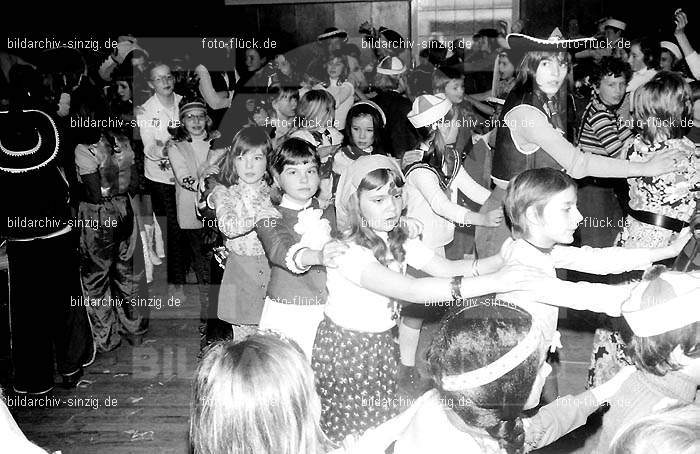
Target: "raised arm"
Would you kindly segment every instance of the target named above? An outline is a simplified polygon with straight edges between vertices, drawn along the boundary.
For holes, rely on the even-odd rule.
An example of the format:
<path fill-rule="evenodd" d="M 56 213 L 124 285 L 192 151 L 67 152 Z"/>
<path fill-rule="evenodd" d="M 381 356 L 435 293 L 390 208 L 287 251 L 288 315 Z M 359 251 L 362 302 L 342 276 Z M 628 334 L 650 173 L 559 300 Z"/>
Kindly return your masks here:
<path fill-rule="evenodd" d="M 451 201 L 445 194 L 440 187 L 437 177 L 431 171 L 419 168 L 412 171 L 409 177 L 409 181 L 415 186 L 428 203 L 433 211 L 438 215 L 457 224 L 464 224 L 485 225 L 486 221 L 484 216 L 459 205 Z"/>

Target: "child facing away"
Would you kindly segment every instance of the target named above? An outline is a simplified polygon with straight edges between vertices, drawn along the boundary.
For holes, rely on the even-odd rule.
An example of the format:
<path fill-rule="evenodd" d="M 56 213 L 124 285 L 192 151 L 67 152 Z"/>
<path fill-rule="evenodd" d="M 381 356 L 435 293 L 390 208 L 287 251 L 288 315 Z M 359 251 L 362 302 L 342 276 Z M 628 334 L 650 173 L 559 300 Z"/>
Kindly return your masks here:
<path fill-rule="evenodd" d="M 205 353 L 198 367 L 194 381 L 190 413 L 190 438 L 194 452 L 202 454 L 381 454 L 407 425 L 414 413 L 411 409 L 380 426 L 365 433 L 361 438 L 348 437 L 340 447 L 332 443 L 323 433 L 319 424 L 321 409 L 319 398 L 314 388 L 314 376 L 307 359 L 295 343 L 274 333 L 260 332 L 240 341 L 224 341 L 213 344 Z"/>
<path fill-rule="evenodd" d="M 315 146 L 321 162 L 321 179 L 319 199 L 323 208 L 332 203 L 332 186 L 331 175 L 332 157 L 341 146 L 343 138 L 342 134 L 334 126 L 334 119 L 336 103 L 334 97 L 326 90 L 313 89 L 306 92 L 301 98 L 298 105 L 295 127 L 290 131 L 287 137 L 294 137 L 303 139 Z"/>
<path fill-rule="evenodd" d="M 272 148 L 269 138 L 261 127 L 246 127 L 239 131 L 232 140 L 230 151 L 224 154 L 218 165 L 220 170 L 216 176 L 217 184 L 207 198 L 207 206 L 215 210 L 218 229 L 225 238 L 226 255 L 224 272 L 218 296 L 218 318 L 232 325 L 235 338 L 244 337 L 254 331 L 260 319 L 270 275 L 270 268 L 262 246 L 255 231 L 255 223 L 259 214 L 271 209 L 269 178 L 266 167 L 268 155 Z"/>
<path fill-rule="evenodd" d="M 339 182 L 336 203 L 338 228 L 349 249 L 335 261 L 337 267 L 327 269 L 328 298 L 324 319 L 319 325 L 313 349 L 312 362 L 322 406 L 322 428 L 333 441 L 341 440 L 351 433 L 360 433 L 381 423 L 398 412 L 392 403 L 397 394 L 398 349 L 391 332 L 398 317 L 398 300 L 416 303 L 447 301 L 492 292 L 534 287 L 539 273 L 532 273 L 528 267 L 516 267 L 489 274 L 500 269 L 500 259 L 496 256 L 479 261 L 465 260 L 450 261 L 436 254 L 417 238 L 409 239 L 399 221 L 404 205 L 402 195 L 404 184 L 403 176 L 394 159 L 378 154 L 358 158 L 348 167 Z M 436 277 L 417 279 L 403 274 L 406 264 Z M 376 404 L 367 405 L 366 399 L 374 397 Z M 481 276 L 464 279 L 465 275 Z"/>
<path fill-rule="evenodd" d="M 657 248 L 593 248 L 585 246 L 580 248 L 564 246 L 573 242 L 573 235 L 582 217 L 577 208 L 577 187 L 575 181 L 562 172 L 548 167 L 524 171 L 511 180 L 506 190 L 505 209 L 512 226 L 513 238 L 507 239 L 500 250 L 505 264 L 527 264 L 540 270 L 552 277 L 551 281 L 532 292 L 514 292 L 503 297 L 506 301 L 520 305 L 527 309 L 550 341 L 552 353 L 560 346 L 557 328 L 558 318 L 558 306 L 605 313 L 611 316 L 619 316 L 621 303 L 629 296 L 631 285 L 615 286 L 583 282 L 569 282 L 556 279 L 556 268 L 569 269 L 594 274 L 608 274 L 619 273 L 635 269 L 644 269 L 654 262 L 677 256 L 689 238 L 690 233 L 687 229 L 677 240 L 668 246 Z M 554 376 L 547 391 L 555 392 Z M 545 400 L 553 400 L 546 395 Z"/>
<path fill-rule="evenodd" d="M 567 396 L 539 409 L 535 415 L 527 417 L 522 413 L 537 406 L 544 382 L 551 369 L 539 347 L 547 342 L 530 314 L 521 307 L 487 297 L 462 300 L 463 305 L 444 318 L 429 350 L 428 358 L 436 388 L 427 392 L 414 403 L 410 409 L 415 412 L 410 424 L 398 438 L 393 453 L 398 454 L 414 454 L 432 452 L 447 454 L 469 452 L 508 454 L 527 452 L 547 445 L 586 422 L 587 417 L 614 394 L 625 379 L 633 372 L 633 368 L 625 369 L 614 379 L 598 387 L 575 396 Z"/>
<path fill-rule="evenodd" d="M 700 434 L 697 429 L 700 425 L 700 405 L 693 403 L 671 407 L 660 412 L 656 412 L 640 419 L 625 429 L 615 440 L 610 450 L 611 454 L 645 454 L 651 452 L 671 452 L 679 454 L 691 454 L 700 452 Z"/>
<path fill-rule="evenodd" d="M 455 224 L 497 226 L 502 222 L 503 216 L 502 210 L 494 210 L 484 215 L 457 204 L 457 191 L 461 192 L 478 204 L 482 204 L 489 196 L 491 192 L 473 181 L 462 166 L 460 154 L 454 146 L 448 147 L 445 142 L 454 143 L 460 129 L 452 116 L 452 104 L 449 99 L 431 95 L 420 95 L 414 102 L 408 117 L 421 139 L 416 155 L 421 159 L 406 167 L 406 189 L 407 215 L 422 222 L 424 227 L 422 240 L 425 245 L 441 257 L 445 257 L 445 247 L 455 238 Z M 402 380 L 416 381 L 415 359 L 423 318 L 440 315 L 440 309 L 409 304 L 402 312 L 403 317 L 399 327 L 401 350 Z M 415 277 L 425 276 L 410 268 L 409 273 Z M 415 153 L 408 151 L 403 158 Z"/>
<path fill-rule="evenodd" d="M 668 149 L 676 149 L 682 153 L 676 163 L 677 171 L 658 176 L 629 178 L 629 210 L 623 228 L 617 239 L 618 245 L 627 248 L 646 247 L 650 248 L 667 246 L 678 238 L 680 231 L 687 225 L 696 208 L 694 193 L 700 183 L 700 155 L 694 143 L 685 136 L 691 123 L 692 113 L 691 94 L 689 86 L 679 75 L 668 72 L 660 72 L 647 83 L 637 89 L 634 102 L 634 118 L 639 134 L 635 137 L 628 159 L 633 162 L 644 162 Z M 589 374 L 591 383 L 596 383 L 596 376 L 606 377 L 614 373 L 626 363 L 619 331 L 615 329 L 601 328 L 596 331 Z M 617 327 L 613 320 L 613 328 Z"/>
<path fill-rule="evenodd" d="M 256 230 L 271 265 L 271 276 L 260 321 L 260 328 L 277 331 L 296 342 L 309 360 L 317 328 L 322 319 L 327 296 L 326 283 L 326 266 L 330 265 L 336 252 L 346 249 L 344 244 L 330 241 L 335 224 L 335 214 L 333 208 L 320 209 L 318 200 L 314 196 L 318 189 L 320 181 L 319 171 L 320 161 L 313 145 L 301 139 L 289 138 L 268 156 L 268 167 L 275 184 L 282 192 L 281 201 L 271 216 L 257 220 Z"/>
<path fill-rule="evenodd" d="M 634 289 L 630 298 L 622 308 L 622 313 L 633 334 L 627 346 L 627 352 L 637 369 L 611 400 L 611 409 L 603 416 L 603 426 L 594 452 L 607 452 L 616 438 L 629 426 L 644 417 L 675 405 L 695 405 L 697 388 L 700 384 L 700 293 L 700 274 L 666 271 L 664 266 L 656 266 L 646 272 L 641 283 Z"/>

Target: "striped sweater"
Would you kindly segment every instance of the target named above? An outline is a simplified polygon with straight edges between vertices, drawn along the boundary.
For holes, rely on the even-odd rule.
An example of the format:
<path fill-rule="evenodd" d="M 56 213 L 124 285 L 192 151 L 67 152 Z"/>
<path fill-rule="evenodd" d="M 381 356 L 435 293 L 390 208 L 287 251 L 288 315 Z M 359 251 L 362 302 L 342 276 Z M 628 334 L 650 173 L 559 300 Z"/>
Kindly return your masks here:
<path fill-rule="evenodd" d="M 621 121 L 616 112 L 603 104 L 597 94 L 593 94 L 593 98 L 584 111 L 579 137 L 578 144 L 582 151 L 606 156 L 617 157 L 624 147 L 626 140 L 632 136 L 632 131 Z"/>

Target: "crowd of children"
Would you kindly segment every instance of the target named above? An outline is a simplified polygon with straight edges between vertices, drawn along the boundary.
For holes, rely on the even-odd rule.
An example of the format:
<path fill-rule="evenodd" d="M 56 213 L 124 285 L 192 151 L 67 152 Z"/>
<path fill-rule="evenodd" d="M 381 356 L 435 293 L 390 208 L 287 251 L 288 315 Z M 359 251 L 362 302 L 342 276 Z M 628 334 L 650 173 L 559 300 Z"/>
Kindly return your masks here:
<path fill-rule="evenodd" d="M 221 74 L 198 67 L 196 85 L 174 73 L 168 64 L 154 60 L 142 70 L 141 105 L 132 109 L 136 85 L 117 68 L 111 74 L 114 113 L 136 113 L 137 130 L 85 128 L 72 136 L 74 177 L 80 188 L 80 264 L 84 292 L 90 300 L 135 300 L 148 292 L 149 270 L 166 258 L 169 293 L 186 298 L 183 287 L 190 266 L 197 281 L 203 354 L 195 377 L 190 433 L 195 453 L 279 453 L 382 452 L 392 444 L 394 453 L 445 452 L 522 453 L 550 444 L 583 424 L 605 401 L 611 404 L 592 452 L 643 453 L 646 436 L 657 427 L 669 434 L 665 441 L 673 452 L 693 452 L 700 442 L 686 429 L 699 420 L 695 395 L 699 384 L 700 276 L 656 267 L 639 276 L 659 261 L 669 265 L 688 243 L 700 180 L 698 144 L 688 137 L 700 101 L 686 79 L 696 73 L 699 61 L 683 33 L 688 18 L 680 11 L 675 14 L 678 44 L 634 39 L 630 51 L 598 52 L 593 38 L 565 38 L 555 32 L 547 40 L 513 32 L 506 39 L 495 30 L 482 30 L 483 49 L 470 55 L 426 54 L 419 74 L 410 69 L 400 46 L 378 46 L 366 72 L 345 31 L 331 27 L 319 36 L 319 55 L 307 66 L 249 48 L 237 98 L 230 99 L 210 86 Z M 576 396 L 558 396 L 556 349 L 562 347 L 558 326 L 559 308 L 596 312 L 620 329 L 597 331 L 588 391 Z M 609 177 L 626 184 L 625 221 L 614 244 L 593 244 L 575 233 L 584 219 L 577 206 L 579 190 Z M 148 330 L 149 312 L 127 305 L 86 305 L 97 351 L 110 351 L 125 339 L 135 342 Z M 588 106 L 578 113 L 570 89 L 572 67 L 593 58 Z M 582 189 L 587 216 L 603 216 L 619 197 Z M 426 359 L 417 354 L 424 320 L 440 320 Z M 362 28 L 366 39 L 398 44 L 405 40 L 394 30 Z M 627 25 L 610 18 L 602 26 L 607 40 L 617 43 Z M 485 88 L 463 70 L 470 65 L 493 68 Z M 76 95 L 70 112 L 100 116 L 99 110 Z M 421 397 L 410 405 L 397 405 L 401 391 Z M 587 282 L 559 270 L 604 276 Z M 566 47 L 591 48 L 571 56 Z M 419 370 L 424 358 L 430 370 Z"/>

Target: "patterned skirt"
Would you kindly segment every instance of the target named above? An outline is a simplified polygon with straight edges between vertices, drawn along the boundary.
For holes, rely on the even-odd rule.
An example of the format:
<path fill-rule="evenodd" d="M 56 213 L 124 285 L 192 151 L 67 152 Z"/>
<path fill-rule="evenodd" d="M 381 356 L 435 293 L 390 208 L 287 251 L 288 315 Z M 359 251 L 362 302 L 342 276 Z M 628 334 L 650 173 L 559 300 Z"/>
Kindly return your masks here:
<path fill-rule="evenodd" d="M 375 427 L 397 414 L 400 409 L 396 404 L 397 398 L 398 349 L 390 330 L 379 333 L 371 333 L 344 329 L 325 316 L 318 328 L 312 355 L 312 367 L 315 374 L 317 391 L 321 399 L 322 411 L 321 426 L 326 435 L 334 442 L 339 443 L 348 435 L 354 433 L 360 434 L 370 428 Z"/>

